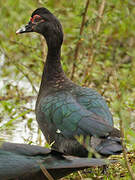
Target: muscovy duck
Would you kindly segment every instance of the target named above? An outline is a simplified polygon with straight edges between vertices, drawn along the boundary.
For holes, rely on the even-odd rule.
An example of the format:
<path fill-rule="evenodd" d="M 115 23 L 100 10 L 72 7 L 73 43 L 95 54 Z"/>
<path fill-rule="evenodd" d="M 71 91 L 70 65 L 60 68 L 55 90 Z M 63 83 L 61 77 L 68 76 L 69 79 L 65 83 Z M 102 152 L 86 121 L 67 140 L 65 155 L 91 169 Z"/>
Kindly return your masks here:
<path fill-rule="evenodd" d="M 57 179 L 65 176 L 71 173 L 72 172 L 82 169 L 90 167 L 101 166 L 108 164 L 109 162 L 102 159 L 77 158 L 77 157 L 70 156 L 66 156 L 63 154 L 56 151 L 52 150 L 42 147 L 33 145 L 21 144 L 5 142 L 4 143 L 0 143 L 0 179 L 3 180 L 34 180 L 43 180 L 48 179 L 44 174 L 41 169 L 40 167 L 41 163 L 42 165 L 49 173 L 54 179 Z M 114 161 L 109 161 L 112 162 Z"/>
<path fill-rule="evenodd" d="M 62 27 L 58 19 L 47 9 L 42 7 L 35 10 L 32 14 L 30 20 L 26 26 L 19 29 L 16 33 L 18 34 L 32 32 L 36 32 L 42 34 L 46 40 L 48 48 L 48 52 L 43 72 L 40 88 L 36 105 L 36 117 L 39 125 L 42 131 L 45 136 L 48 143 L 53 143 L 53 147 L 57 150 L 71 155 L 83 157 L 88 157 L 88 150 L 83 142 L 81 145 L 75 137 L 82 135 L 85 139 L 88 135 L 90 138 L 90 147 L 92 148 L 100 154 L 104 156 L 110 156 L 108 155 L 118 154 L 122 152 L 122 148 L 120 138 L 120 134 L 119 130 L 113 127 L 113 121 L 112 116 L 105 101 L 101 95 L 94 90 L 86 87 L 82 87 L 77 85 L 67 78 L 62 68 L 60 60 L 61 51 L 61 47 L 63 40 L 63 34 Z"/>

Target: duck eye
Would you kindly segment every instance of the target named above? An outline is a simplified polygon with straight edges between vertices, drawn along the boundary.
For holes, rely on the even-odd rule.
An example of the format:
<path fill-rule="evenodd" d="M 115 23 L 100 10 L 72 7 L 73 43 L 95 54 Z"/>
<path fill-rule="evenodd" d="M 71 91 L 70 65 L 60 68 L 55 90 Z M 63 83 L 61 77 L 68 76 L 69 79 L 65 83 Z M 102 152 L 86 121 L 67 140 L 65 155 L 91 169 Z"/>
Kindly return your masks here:
<path fill-rule="evenodd" d="M 41 18 L 42 17 L 38 15 L 34 15 L 34 16 L 30 18 L 30 21 L 34 22 L 38 22 Z"/>

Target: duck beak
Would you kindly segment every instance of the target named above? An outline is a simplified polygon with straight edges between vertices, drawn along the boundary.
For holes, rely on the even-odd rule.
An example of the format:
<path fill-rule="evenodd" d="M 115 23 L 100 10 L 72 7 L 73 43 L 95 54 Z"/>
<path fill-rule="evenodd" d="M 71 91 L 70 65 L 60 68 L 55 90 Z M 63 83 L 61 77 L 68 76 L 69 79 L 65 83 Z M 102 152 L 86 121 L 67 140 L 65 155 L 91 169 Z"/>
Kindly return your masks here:
<path fill-rule="evenodd" d="M 27 25 L 23 26 L 19 29 L 16 31 L 16 34 L 26 33 L 31 32 L 33 32 L 32 22 L 30 21 Z"/>

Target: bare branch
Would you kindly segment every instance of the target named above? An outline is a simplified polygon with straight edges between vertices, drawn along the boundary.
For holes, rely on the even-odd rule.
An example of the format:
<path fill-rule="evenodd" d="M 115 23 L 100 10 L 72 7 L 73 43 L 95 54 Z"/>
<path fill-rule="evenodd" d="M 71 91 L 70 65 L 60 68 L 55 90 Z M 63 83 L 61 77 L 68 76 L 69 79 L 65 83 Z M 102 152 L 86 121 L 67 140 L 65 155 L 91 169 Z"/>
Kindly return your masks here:
<path fill-rule="evenodd" d="M 29 78 L 28 74 L 27 74 L 24 72 L 23 71 L 16 63 L 16 68 L 27 78 L 31 85 L 34 91 L 37 93 L 37 91 L 34 85 L 33 84 L 32 80 Z"/>
<path fill-rule="evenodd" d="M 30 70 L 30 67 L 20 62 L 19 63 L 15 62 L 16 64 L 21 65 L 29 70 Z M 31 72 L 33 72 L 33 74 L 34 74 L 40 78 L 42 77 L 35 71 L 31 68 Z"/>
<path fill-rule="evenodd" d="M 78 171 L 78 174 L 81 180 L 83 180 L 83 179 L 82 175 L 80 171 Z"/>
<path fill-rule="evenodd" d="M 71 79 L 73 79 L 75 71 L 76 65 L 76 60 L 77 60 L 80 47 L 81 43 L 81 39 L 79 39 L 76 45 L 74 56 L 74 60 L 71 74 Z M 82 21 L 80 29 L 80 34 L 79 32 L 80 38 L 82 34 L 84 29 L 85 21 L 88 8 L 89 4 L 89 2 L 91 1 L 87 0 L 86 3 L 84 11 L 82 18 Z"/>
<path fill-rule="evenodd" d="M 46 178 L 47 176 L 48 180 L 54 180 L 54 179 L 47 170 L 41 163 L 40 166 L 40 167 L 42 171 Z"/>
<path fill-rule="evenodd" d="M 122 106 L 118 106 L 120 107 L 117 111 L 118 114 L 120 119 L 120 124 L 119 122 L 120 126 L 121 140 L 122 143 L 123 153 L 124 158 L 127 169 L 129 173 L 129 175 L 130 175 L 132 180 L 135 180 L 135 175 L 128 161 L 127 152 L 127 150 L 124 138 L 124 130 L 122 118 L 121 114 L 120 110 L 121 111 Z M 122 102 L 122 96 L 121 92 L 117 83 L 117 82 L 116 80 L 115 87 L 117 93 L 117 97 L 119 100 L 119 102 Z"/>
<path fill-rule="evenodd" d="M 17 44 L 22 46 L 26 48 L 29 48 L 33 50 L 37 50 L 38 48 L 31 46 L 25 45 L 24 43 L 13 40 L 10 40 L 11 43 Z"/>
<path fill-rule="evenodd" d="M 31 99 L 29 100 L 36 98 L 36 96 L 0 96 L 0 101 L 6 101 L 12 99 L 19 98 L 21 100 L 26 100 Z"/>
<path fill-rule="evenodd" d="M 98 17 L 95 28 L 96 35 L 98 35 L 98 34 L 100 30 L 102 17 L 103 17 L 104 7 L 105 9 L 106 0 L 102 0 L 101 4 L 98 11 Z M 89 70 L 89 68 L 93 66 L 94 62 L 95 51 L 92 49 L 88 51 L 88 62 L 92 63 L 89 65 L 91 66 L 88 65 L 85 71 L 85 78 L 88 74 Z"/>
<path fill-rule="evenodd" d="M 99 17 L 96 24 L 96 28 L 95 28 L 97 35 L 100 29 L 101 23 L 101 21 L 103 14 L 105 6 L 106 0 L 103 0 L 99 8 L 98 13 L 98 17 Z"/>
<path fill-rule="evenodd" d="M 128 158 L 126 152 L 127 154 L 127 152 L 126 148 L 127 150 L 126 145 L 124 139 L 124 131 L 122 119 L 120 112 L 119 114 L 120 120 L 120 124 L 121 138 L 123 150 L 123 154 L 126 166 L 130 175 L 132 180 L 135 180 L 135 175 L 128 161 Z"/>

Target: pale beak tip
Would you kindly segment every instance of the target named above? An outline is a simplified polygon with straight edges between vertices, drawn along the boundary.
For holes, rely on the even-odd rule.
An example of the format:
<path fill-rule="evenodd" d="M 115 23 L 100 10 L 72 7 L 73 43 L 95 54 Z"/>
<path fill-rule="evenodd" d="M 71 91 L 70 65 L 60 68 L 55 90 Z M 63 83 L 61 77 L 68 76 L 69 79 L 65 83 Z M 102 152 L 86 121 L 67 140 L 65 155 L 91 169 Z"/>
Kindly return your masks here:
<path fill-rule="evenodd" d="M 19 30 L 17 30 L 16 33 L 17 36 L 19 34 Z"/>
<path fill-rule="evenodd" d="M 24 25 L 23 27 L 22 27 L 16 31 L 16 35 L 22 33 L 26 31 L 26 29 Z"/>

